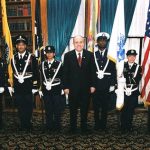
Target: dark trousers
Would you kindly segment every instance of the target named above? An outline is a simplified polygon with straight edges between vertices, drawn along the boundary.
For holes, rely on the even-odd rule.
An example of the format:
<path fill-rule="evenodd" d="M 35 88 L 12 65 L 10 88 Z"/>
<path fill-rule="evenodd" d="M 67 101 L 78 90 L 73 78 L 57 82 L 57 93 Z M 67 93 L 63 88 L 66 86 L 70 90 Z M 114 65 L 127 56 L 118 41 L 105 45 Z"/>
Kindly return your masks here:
<path fill-rule="evenodd" d="M 60 95 L 44 94 L 43 98 L 45 107 L 45 111 L 46 123 L 47 128 L 51 129 L 55 127 L 57 129 L 61 128 L 61 114 L 63 110 L 64 106 L 63 102 L 62 102 L 63 100 L 61 96 L 62 95 Z"/>
<path fill-rule="evenodd" d="M 127 96 L 125 94 L 124 101 L 124 105 L 121 111 L 121 117 L 120 115 L 121 119 L 120 117 L 121 121 L 121 127 L 123 130 L 125 129 L 129 130 L 127 129 L 131 129 L 132 125 L 134 110 L 137 104 L 138 100 L 138 96 L 137 95 L 133 96 L 135 95 Z"/>
<path fill-rule="evenodd" d="M 18 110 L 18 113 L 22 129 L 23 128 L 30 129 L 31 127 L 31 121 L 33 109 L 33 97 L 32 93 L 28 94 L 25 94 L 15 93 L 15 103 Z"/>
<path fill-rule="evenodd" d="M 81 120 L 81 128 L 82 130 L 86 130 L 87 128 L 87 116 L 90 98 L 90 94 L 88 92 L 84 92 L 81 90 L 77 92 L 70 92 L 69 96 L 69 100 L 70 116 L 70 122 L 71 130 L 76 130 L 77 126 L 77 112 L 79 107 L 80 109 L 80 113 L 81 117 L 80 122 Z"/>
<path fill-rule="evenodd" d="M 97 128 L 102 127 L 102 128 L 106 128 L 107 121 L 108 105 L 109 107 L 110 97 L 110 93 L 107 91 L 96 91 L 93 97 L 93 103 L 94 113 L 95 125 Z"/>
<path fill-rule="evenodd" d="M 4 95 L 0 94 L 0 128 L 2 125 L 2 115 L 3 111 L 2 100 L 3 96 Z"/>

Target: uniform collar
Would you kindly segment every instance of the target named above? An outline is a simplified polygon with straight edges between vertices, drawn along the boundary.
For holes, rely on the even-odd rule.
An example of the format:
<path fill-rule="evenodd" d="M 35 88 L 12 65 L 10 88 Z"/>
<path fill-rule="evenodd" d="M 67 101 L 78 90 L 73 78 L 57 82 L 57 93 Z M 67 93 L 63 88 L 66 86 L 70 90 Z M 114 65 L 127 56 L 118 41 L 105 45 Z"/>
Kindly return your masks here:
<path fill-rule="evenodd" d="M 99 48 L 99 52 L 103 54 L 101 55 L 104 56 L 106 49 L 106 47 L 104 50 L 100 50 Z"/>
<path fill-rule="evenodd" d="M 50 63 L 51 65 L 54 61 L 54 58 L 50 61 L 47 60 L 48 65 Z"/>
<path fill-rule="evenodd" d="M 129 63 L 128 61 L 128 66 L 132 67 L 134 64 L 135 63 Z"/>
<path fill-rule="evenodd" d="M 20 56 L 22 56 L 22 59 L 25 55 L 26 53 L 26 49 L 25 52 L 21 53 L 18 52 L 18 56 L 20 60 Z"/>

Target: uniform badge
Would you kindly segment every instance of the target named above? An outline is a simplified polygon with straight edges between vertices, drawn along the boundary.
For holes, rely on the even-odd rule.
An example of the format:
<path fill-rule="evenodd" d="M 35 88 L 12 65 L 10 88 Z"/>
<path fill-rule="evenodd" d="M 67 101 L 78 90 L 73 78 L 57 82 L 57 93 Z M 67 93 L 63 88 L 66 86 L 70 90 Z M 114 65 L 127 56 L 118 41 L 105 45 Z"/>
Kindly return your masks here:
<path fill-rule="evenodd" d="M 131 50 L 131 53 L 134 53 L 134 50 Z"/>

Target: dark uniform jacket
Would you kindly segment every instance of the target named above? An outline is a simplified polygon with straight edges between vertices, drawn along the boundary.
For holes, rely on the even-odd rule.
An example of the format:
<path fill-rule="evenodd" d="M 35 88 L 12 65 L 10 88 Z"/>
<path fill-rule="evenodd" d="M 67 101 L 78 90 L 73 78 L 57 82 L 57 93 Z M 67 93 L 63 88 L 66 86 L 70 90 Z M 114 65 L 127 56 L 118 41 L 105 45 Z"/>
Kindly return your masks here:
<path fill-rule="evenodd" d="M 110 60 L 109 61 L 109 62 L 105 72 L 107 73 L 111 73 L 111 75 L 104 75 L 104 78 L 100 79 L 97 76 L 96 85 L 96 89 L 102 91 L 102 90 L 107 91 L 109 91 L 110 86 L 114 86 L 116 83 L 117 82 L 116 77 L 116 67 L 114 62 Z M 103 57 L 100 56 L 100 52 L 98 51 L 95 52 L 95 54 L 100 70 L 103 70 L 107 62 L 107 50 L 105 50 L 104 55 Z M 97 73 L 97 70 L 96 71 Z"/>
<path fill-rule="evenodd" d="M 64 68 L 63 79 L 63 83 L 64 89 L 69 89 L 73 92 L 75 92 L 81 90 L 87 92 L 87 91 L 89 92 L 90 91 L 90 87 L 95 87 L 95 70 L 96 72 L 94 61 L 94 57 L 92 53 L 86 50 L 83 50 L 82 59 L 82 63 L 81 68 L 78 63 L 76 54 L 75 50 L 73 50 L 65 54 L 64 61 Z"/>
<path fill-rule="evenodd" d="M 53 82 L 51 83 L 54 84 L 60 82 L 60 84 L 55 86 L 53 86 L 52 85 L 51 90 L 47 90 L 46 87 L 43 82 L 45 82 L 45 79 L 43 73 L 43 67 L 42 69 L 43 64 L 41 64 L 40 71 L 41 71 L 42 79 L 42 84 L 41 82 L 43 94 L 49 94 L 47 93 L 54 95 L 59 95 L 61 94 L 62 86 L 62 64 Z M 49 67 L 47 59 L 45 62 L 44 60 L 44 70 L 47 81 L 50 81 L 53 77 L 58 67 L 60 62 L 56 60 L 54 60 L 53 64 L 52 62 L 50 69 Z"/>
<path fill-rule="evenodd" d="M 38 78 L 39 80 L 38 76 L 39 74 L 38 67 L 38 63 L 34 55 L 31 54 L 31 56 L 29 60 L 29 62 L 25 73 L 25 77 L 27 75 L 32 75 L 32 77 L 26 79 L 25 78 L 23 83 L 19 83 L 17 78 L 15 76 L 13 77 L 14 87 L 14 91 L 17 93 L 22 93 L 26 94 L 27 93 L 31 93 L 32 91 L 32 89 L 37 89 L 38 87 Z M 28 53 L 27 50 L 23 58 L 24 59 L 19 59 L 19 56 L 17 52 L 14 56 L 14 62 L 19 73 L 20 74 L 22 74 L 23 71 L 27 60 L 29 55 L 29 51 Z M 12 62 L 11 60 L 11 64 L 13 69 L 13 74 L 15 75 L 16 73 Z"/>
<path fill-rule="evenodd" d="M 131 68 L 130 70 L 128 62 L 125 62 L 124 64 L 124 68 L 123 72 L 124 76 L 126 79 L 126 83 L 127 87 L 131 87 L 131 84 L 133 84 L 133 88 L 132 89 L 139 87 L 139 83 L 141 79 L 142 75 L 142 69 L 140 65 L 137 72 L 137 74 L 134 78 L 135 70 L 136 72 L 137 63 L 134 63 L 132 67 Z M 133 91 L 132 94 L 136 94 L 139 95 L 139 90 L 135 90 L 137 91 Z"/>

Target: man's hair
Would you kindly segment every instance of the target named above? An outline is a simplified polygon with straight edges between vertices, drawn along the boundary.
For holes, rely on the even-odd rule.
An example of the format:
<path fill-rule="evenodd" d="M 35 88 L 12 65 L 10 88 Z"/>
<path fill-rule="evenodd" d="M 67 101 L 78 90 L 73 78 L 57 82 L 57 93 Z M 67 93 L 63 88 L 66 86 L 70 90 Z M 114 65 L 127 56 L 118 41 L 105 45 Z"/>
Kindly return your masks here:
<path fill-rule="evenodd" d="M 77 35 L 73 37 L 73 43 L 76 38 L 82 38 L 85 42 L 85 38 L 84 37 L 80 35 Z"/>

